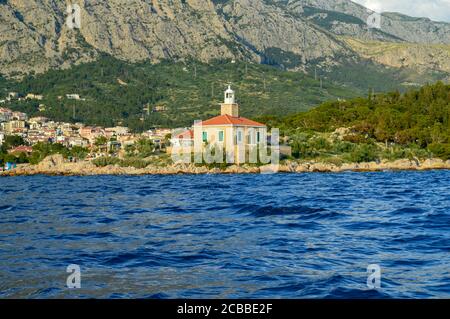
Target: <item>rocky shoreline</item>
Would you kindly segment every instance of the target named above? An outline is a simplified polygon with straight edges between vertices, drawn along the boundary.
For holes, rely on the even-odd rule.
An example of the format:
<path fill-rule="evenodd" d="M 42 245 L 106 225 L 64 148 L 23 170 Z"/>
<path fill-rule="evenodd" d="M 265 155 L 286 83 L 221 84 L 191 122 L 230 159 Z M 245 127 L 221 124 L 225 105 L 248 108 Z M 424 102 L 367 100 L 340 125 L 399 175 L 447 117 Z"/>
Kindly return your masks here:
<path fill-rule="evenodd" d="M 201 167 L 190 164 L 174 164 L 166 166 L 150 166 L 140 169 L 132 167 L 108 166 L 102 167 L 98 167 L 88 161 L 73 163 L 68 163 L 59 155 L 54 155 L 47 158 L 37 165 L 23 164 L 10 171 L 0 172 L 0 176 L 54 175 L 75 176 L 108 175 L 164 175 L 187 174 L 249 174 L 270 173 L 274 172 L 283 173 L 330 172 L 336 173 L 349 171 L 360 172 L 372 172 L 392 170 L 419 170 L 450 169 L 450 160 L 446 161 L 439 159 L 428 159 L 423 161 L 403 159 L 390 162 L 388 161 L 364 163 L 346 163 L 339 165 L 317 162 L 301 162 L 289 161 L 281 164 L 275 167 L 270 165 L 257 167 L 248 165 L 237 166 L 237 165 L 230 166 L 225 169 Z"/>

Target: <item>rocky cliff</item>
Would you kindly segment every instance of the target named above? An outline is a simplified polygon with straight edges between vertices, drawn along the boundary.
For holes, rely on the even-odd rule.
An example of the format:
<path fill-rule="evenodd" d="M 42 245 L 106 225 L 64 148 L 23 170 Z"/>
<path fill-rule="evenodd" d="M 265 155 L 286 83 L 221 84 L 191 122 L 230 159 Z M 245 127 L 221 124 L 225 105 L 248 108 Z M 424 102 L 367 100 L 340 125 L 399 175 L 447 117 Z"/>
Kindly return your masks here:
<path fill-rule="evenodd" d="M 276 61 L 289 69 L 305 69 L 308 65 L 317 64 L 332 65 L 344 59 L 359 57 L 360 53 L 341 40 L 340 36 L 350 36 L 357 39 L 397 42 L 410 42 L 426 44 L 450 44 L 450 24 L 433 22 L 427 19 L 412 18 L 396 14 L 384 14 L 381 30 L 369 30 L 365 22 L 370 13 L 363 7 L 348 0 L 327 1 L 323 0 L 156 0 L 89 0 L 67 1 L 43 0 L 0 0 L 0 74 L 17 75 L 33 72 L 39 73 L 52 68 L 67 68 L 74 64 L 94 60 L 103 52 L 131 62 L 146 60 L 157 62 L 164 59 L 177 60 L 193 58 L 206 61 L 218 58 L 233 58 L 259 62 Z M 79 3 L 81 16 L 81 28 L 71 29 L 66 25 L 68 3 Z"/>
<path fill-rule="evenodd" d="M 0 176 L 43 175 L 73 175 L 77 176 L 98 175 L 162 175 L 185 174 L 252 174 L 285 173 L 328 172 L 338 173 L 348 171 L 357 171 L 374 172 L 390 170 L 420 170 L 450 169 L 450 161 L 444 161 L 440 159 L 414 160 L 404 159 L 391 162 L 388 161 L 363 163 L 346 163 L 340 166 L 333 164 L 313 161 L 307 162 L 287 161 L 277 166 L 269 165 L 259 167 L 247 165 L 240 166 L 236 165 L 229 166 L 225 169 L 213 168 L 210 169 L 205 166 L 196 166 L 192 164 L 175 164 L 164 166 L 156 166 L 150 165 L 146 168 L 122 167 L 117 165 L 113 165 L 102 167 L 96 167 L 92 162 L 86 161 L 75 163 L 67 163 L 60 154 L 49 156 L 37 165 L 21 164 L 17 168 L 10 171 L 0 172 Z"/>

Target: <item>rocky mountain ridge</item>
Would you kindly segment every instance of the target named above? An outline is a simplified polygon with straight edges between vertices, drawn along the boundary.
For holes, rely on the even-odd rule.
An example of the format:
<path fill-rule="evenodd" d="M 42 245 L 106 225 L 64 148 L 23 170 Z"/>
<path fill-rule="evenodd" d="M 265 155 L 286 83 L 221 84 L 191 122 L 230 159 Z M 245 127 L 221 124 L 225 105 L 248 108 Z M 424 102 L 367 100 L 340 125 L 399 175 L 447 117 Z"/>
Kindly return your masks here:
<path fill-rule="evenodd" d="M 429 19 L 413 18 L 391 13 L 382 15 L 381 30 L 367 28 L 366 20 L 372 13 L 365 8 L 348 0 L 183 0 L 111 0 L 107 1 L 95 0 L 61 1 L 49 0 L 0 0 L 0 74 L 13 77 L 35 72 L 40 73 L 56 68 L 68 68 L 72 65 L 94 60 L 105 53 L 130 62 L 148 60 L 155 63 L 166 59 L 175 60 L 197 59 L 204 62 L 216 59 L 234 59 L 273 64 L 283 68 L 306 71 L 313 66 L 329 69 L 345 61 L 355 61 L 361 58 L 370 58 L 370 54 L 362 54 L 341 37 L 349 37 L 364 41 L 379 41 L 397 43 L 433 44 L 450 45 L 450 24 L 430 21 Z M 65 20 L 72 14 L 66 12 L 70 3 L 76 3 L 80 6 L 81 28 L 70 29 Z M 387 64 L 397 68 L 397 63 Z"/>

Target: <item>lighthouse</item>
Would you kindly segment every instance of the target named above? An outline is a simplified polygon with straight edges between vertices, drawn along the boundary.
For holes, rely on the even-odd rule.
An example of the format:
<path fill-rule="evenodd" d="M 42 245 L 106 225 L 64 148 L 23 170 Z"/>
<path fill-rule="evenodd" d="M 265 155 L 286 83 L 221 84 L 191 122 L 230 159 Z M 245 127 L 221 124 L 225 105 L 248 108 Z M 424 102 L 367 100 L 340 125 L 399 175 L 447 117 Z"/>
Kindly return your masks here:
<path fill-rule="evenodd" d="M 239 106 L 235 101 L 235 92 L 232 90 L 230 84 L 224 94 L 224 103 L 221 104 L 221 115 L 226 115 L 234 117 L 239 117 Z"/>
<path fill-rule="evenodd" d="M 194 123 L 194 147 L 196 153 L 201 153 L 206 145 L 222 148 L 227 156 L 227 162 L 239 164 L 246 162 L 246 150 L 250 150 L 264 144 L 267 139 L 267 128 L 264 124 L 239 116 L 239 106 L 235 98 L 235 93 L 229 85 L 224 94 L 224 100 L 221 104 L 221 115 L 199 122 Z"/>

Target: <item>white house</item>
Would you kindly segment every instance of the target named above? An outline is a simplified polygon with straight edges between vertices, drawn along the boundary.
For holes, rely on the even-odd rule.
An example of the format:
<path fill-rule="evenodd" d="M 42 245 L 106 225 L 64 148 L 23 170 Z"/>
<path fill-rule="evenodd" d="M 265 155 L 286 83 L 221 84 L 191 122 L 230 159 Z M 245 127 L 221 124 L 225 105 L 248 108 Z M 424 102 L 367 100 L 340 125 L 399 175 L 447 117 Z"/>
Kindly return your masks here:
<path fill-rule="evenodd" d="M 27 100 L 43 100 L 44 96 L 42 95 L 30 93 L 25 96 L 26 101 Z"/>
<path fill-rule="evenodd" d="M 175 147 L 192 147 L 194 144 L 194 131 L 192 130 L 187 130 L 179 134 L 173 135 L 170 141 L 171 145 Z"/>
<path fill-rule="evenodd" d="M 75 100 L 79 100 L 81 99 L 79 94 L 66 94 L 66 98 L 69 99 Z"/>

